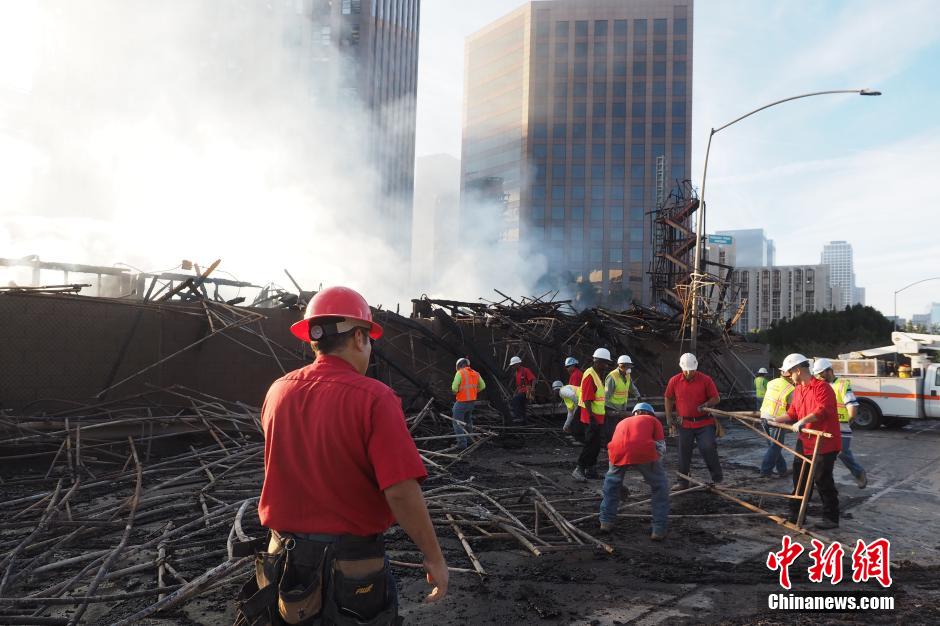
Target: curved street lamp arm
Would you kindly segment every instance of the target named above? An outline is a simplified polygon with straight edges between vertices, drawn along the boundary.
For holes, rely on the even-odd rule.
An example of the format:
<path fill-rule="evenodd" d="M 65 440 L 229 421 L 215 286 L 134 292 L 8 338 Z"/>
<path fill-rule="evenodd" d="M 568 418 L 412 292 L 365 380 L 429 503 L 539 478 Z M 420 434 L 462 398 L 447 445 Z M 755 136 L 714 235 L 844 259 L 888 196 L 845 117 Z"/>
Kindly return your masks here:
<path fill-rule="evenodd" d="M 935 277 L 925 278 L 914 282 L 903 287 L 899 289 L 894 292 L 896 294 L 901 292 L 909 288 L 925 282 L 936 280 L 940 280 L 940 276 Z"/>
<path fill-rule="evenodd" d="M 786 98 L 767 104 L 745 114 L 718 128 L 712 129 L 712 135 L 742 120 L 763 110 L 779 104 L 798 99 L 820 95 L 847 93 L 861 94 L 867 90 L 861 89 L 852 89 L 850 90 L 830 90 L 803 94 Z"/>

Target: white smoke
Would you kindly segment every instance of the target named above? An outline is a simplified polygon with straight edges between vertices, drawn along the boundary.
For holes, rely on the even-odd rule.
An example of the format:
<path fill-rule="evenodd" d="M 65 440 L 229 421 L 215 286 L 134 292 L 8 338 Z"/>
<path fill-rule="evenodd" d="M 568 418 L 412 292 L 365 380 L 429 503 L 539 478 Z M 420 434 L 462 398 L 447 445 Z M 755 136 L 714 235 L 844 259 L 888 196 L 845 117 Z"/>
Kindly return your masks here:
<path fill-rule="evenodd" d="M 25 10 L 2 9 L 3 34 L 27 33 L 6 42 L 0 87 L 7 96 L 0 102 L 0 167 L 5 174 L 0 190 L 0 255 L 11 259 L 37 254 L 42 260 L 110 266 L 121 263 L 148 271 L 176 266 L 184 257 L 205 266 L 220 257 L 222 269 L 238 279 L 263 284 L 273 281 L 293 290 L 283 271 L 286 267 L 306 290 L 329 284 L 346 284 L 361 290 L 370 301 L 391 307 L 423 292 L 466 300 L 491 295 L 494 287 L 516 294 L 529 293 L 546 266 L 543 258 L 494 245 L 500 222 L 481 214 L 473 237 L 461 236 L 451 255 L 439 260 L 431 281 L 410 282 L 410 267 L 398 244 L 404 224 L 373 204 L 378 177 L 367 157 L 373 116 L 352 97 L 341 97 L 341 70 L 325 80 L 311 56 L 320 42 L 297 0 L 261 2 L 242 0 L 162 1 L 61 0 L 36 3 Z"/>

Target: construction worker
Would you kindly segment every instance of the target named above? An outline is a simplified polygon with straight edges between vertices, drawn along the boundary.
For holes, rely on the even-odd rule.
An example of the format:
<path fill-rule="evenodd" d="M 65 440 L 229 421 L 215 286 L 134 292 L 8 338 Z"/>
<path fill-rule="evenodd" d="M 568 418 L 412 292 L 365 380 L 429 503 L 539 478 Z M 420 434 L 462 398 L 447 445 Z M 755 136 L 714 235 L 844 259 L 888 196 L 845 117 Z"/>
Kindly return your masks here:
<path fill-rule="evenodd" d="M 290 327 L 293 334 L 313 347 L 317 356 L 315 363 L 287 374 L 273 383 L 266 396 L 260 417 L 264 438 L 264 479 L 258 509 L 260 522 L 272 532 L 261 551 L 256 583 L 259 590 L 250 601 L 251 589 L 246 588 L 239 609 L 250 622 L 277 613 L 289 623 L 317 616 L 308 612 L 313 604 L 319 608 L 322 590 L 322 619 L 330 624 L 354 618 L 374 624 L 396 624 L 398 590 L 385 556 L 383 534 L 396 520 L 422 553 L 428 582 L 436 586 L 427 599 L 437 601 L 447 594 L 448 572 L 419 484 L 427 475 L 404 418 L 399 397 L 386 385 L 364 375 L 369 365 L 373 341 L 382 336 L 382 328 L 372 320 L 371 310 L 362 295 L 347 287 L 331 287 L 320 291 L 310 300 L 303 320 Z M 296 589 L 309 590 L 298 596 Z"/>
<path fill-rule="evenodd" d="M 631 374 L 633 363 L 631 358 L 627 355 L 620 355 L 617 361 L 617 367 L 608 374 L 605 380 L 605 399 L 607 411 L 605 418 L 606 434 L 608 440 L 612 437 L 618 423 L 627 415 L 629 395 L 638 395 L 632 383 Z"/>
<path fill-rule="evenodd" d="M 525 424 L 527 403 L 533 398 L 534 388 L 535 376 L 531 370 L 523 365 L 522 359 L 517 356 L 513 356 L 510 360 L 510 367 L 513 371 L 513 375 L 511 381 L 511 387 L 514 392 L 510 402 L 510 407 L 513 417 L 514 424 L 521 425 Z"/>
<path fill-rule="evenodd" d="M 572 473 L 573 479 L 583 482 L 590 478 L 599 478 L 596 469 L 597 459 L 601 448 L 606 442 L 604 426 L 606 409 L 604 379 L 612 364 L 610 352 L 605 348 L 598 348 L 593 354 L 593 366 L 585 370 L 580 389 L 580 427 L 584 434 L 584 446 L 578 460 L 578 464 Z"/>
<path fill-rule="evenodd" d="M 766 368 L 761 367 L 757 372 L 754 380 L 756 404 L 757 410 L 760 411 L 766 393 L 768 382 L 768 372 Z"/>
<path fill-rule="evenodd" d="M 835 393 L 831 386 L 811 375 L 809 359 L 802 354 L 794 353 L 784 359 L 781 369 L 790 373 L 792 382 L 796 387 L 788 412 L 788 416 L 799 433 L 795 451 L 800 454 L 812 455 L 816 445 L 817 436 L 804 433 L 801 429 L 809 427 L 814 430 L 831 433 L 831 438 L 820 438 L 818 452 L 811 476 L 802 476 L 803 461 L 800 456 L 794 456 L 793 467 L 793 496 L 802 493 L 809 481 L 807 498 L 811 498 L 813 486 L 818 488 L 823 505 L 823 520 L 814 527 L 823 530 L 837 528 L 839 524 L 839 507 L 838 492 L 833 479 L 833 467 L 841 448 L 841 442 Z M 795 498 L 790 500 L 789 522 L 796 523 L 798 517 L 801 501 Z"/>
<path fill-rule="evenodd" d="M 583 374 L 582 370 L 578 367 L 579 363 L 575 357 L 568 356 L 565 361 L 565 368 L 569 375 L 568 385 L 579 387 L 581 383 Z"/>
<path fill-rule="evenodd" d="M 580 388 L 572 385 L 565 385 L 559 380 L 555 380 L 552 385 L 553 391 L 557 392 L 565 405 L 567 410 L 566 420 L 563 427 L 563 431 L 567 434 L 572 434 L 572 425 L 576 415 L 579 411 L 579 398 Z"/>
<path fill-rule="evenodd" d="M 850 380 L 846 378 L 837 378 L 834 373 L 831 362 L 827 359 L 821 358 L 815 361 L 811 370 L 813 374 L 829 384 L 835 393 L 838 418 L 840 425 L 842 450 L 838 457 L 851 473 L 858 487 L 862 489 L 867 486 L 867 474 L 865 470 L 855 458 L 851 450 L 851 445 L 853 432 L 851 426 L 856 416 L 859 404 L 852 389 Z"/>
<path fill-rule="evenodd" d="M 466 449 L 470 441 L 468 434 L 472 429 L 473 423 L 473 412 L 479 392 L 484 390 L 486 386 L 480 374 L 471 368 L 469 358 L 459 358 L 456 364 L 456 373 L 452 383 L 452 390 L 456 395 L 456 400 L 453 406 L 453 424 L 454 432 L 457 437 L 457 444 L 460 449 Z"/>
<path fill-rule="evenodd" d="M 670 505 L 668 480 L 662 462 L 666 447 L 663 428 L 650 405 L 642 401 L 634 407 L 632 414 L 619 423 L 608 446 L 608 452 L 610 465 L 603 484 L 603 498 L 600 508 L 600 531 L 611 532 L 616 519 L 625 472 L 629 467 L 638 470 L 651 489 L 652 526 L 650 538 L 654 541 L 662 541 L 666 536 Z"/>
<path fill-rule="evenodd" d="M 693 447 L 697 445 L 709 471 L 712 483 L 719 483 L 724 479 L 717 451 L 715 419 L 701 409 L 716 406 L 720 400 L 716 385 L 711 377 L 698 371 L 698 360 L 692 353 L 684 353 L 679 360 L 681 373 L 674 376 L 669 380 L 665 393 L 665 406 L 666 420 L 678 434 L 678 472 L 688 476 L 691 468 L 691 459 Z M 687 480 L 680 477 L 675 488 L 679 490 L 688 488 L 689 484 Z"/>
<path fill-rule="evenodd" d="M 768 436 L 782 445 L 785 440 L 786 429 L 771 425 L 774 422 L 788 422 L 787 411 L 791 402 L 794 386 L 791 382 L 789 373 L 781 371 L 780 376 L 767 384 L 765 395 L 760 409 L 763 429 Z M 782 478 L 788 475 L 789 469 L 786 461 L 783 456 L 783 449 L 772 441 L 768 441 L 768 446 L 763 459 L 760 470 L 761 478 L 772 478 L 775 468 L 778 476 Z"/>

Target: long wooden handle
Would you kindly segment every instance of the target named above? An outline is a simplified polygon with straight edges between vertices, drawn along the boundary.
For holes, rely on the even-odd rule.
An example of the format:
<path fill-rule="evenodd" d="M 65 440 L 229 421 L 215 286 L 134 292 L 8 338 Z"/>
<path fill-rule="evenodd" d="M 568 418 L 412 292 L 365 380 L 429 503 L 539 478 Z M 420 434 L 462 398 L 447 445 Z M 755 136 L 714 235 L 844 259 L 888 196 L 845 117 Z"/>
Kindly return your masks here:
<path fill-rule="evenodd" d="M 718 416 L 722 416 L 755 422 L 761 422 L 763 418 L 754 417 L 747 412 L 730 412 L 712 408 L 703 408 L 702 411 Z M 800 431 L 792 424 L 774 421 L 769 423 L 775 427 L 782 428 L 794 432 L 801 432 L 809 435 L 822 437 L 827 439 L 832 437 L 831 433 L 805 428 Z"/>

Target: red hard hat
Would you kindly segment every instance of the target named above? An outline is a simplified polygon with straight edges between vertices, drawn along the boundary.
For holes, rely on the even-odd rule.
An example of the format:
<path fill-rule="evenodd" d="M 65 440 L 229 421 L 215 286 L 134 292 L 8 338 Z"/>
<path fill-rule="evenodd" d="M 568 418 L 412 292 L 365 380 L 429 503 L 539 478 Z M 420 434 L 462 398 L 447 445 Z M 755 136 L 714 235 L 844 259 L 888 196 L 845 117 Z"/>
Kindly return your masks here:
<path fill-rule="evenodd" d="M 318 292 L 308 303 L 303 320 L 291 325 L 291 332 L 302 341 L 311 341 L 310 326 L 317 318 L 332 317 L 340 317 L 349 320 L 357 320 L 369 324 L 369 336 L 373 339 L 379 339 L 382 335 L 383 331 L 381 326 L 373 322 L 371 310 L 365 299 L 356 291 L 346 287 L 337 286 L 324 289 Z"/>

